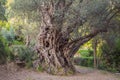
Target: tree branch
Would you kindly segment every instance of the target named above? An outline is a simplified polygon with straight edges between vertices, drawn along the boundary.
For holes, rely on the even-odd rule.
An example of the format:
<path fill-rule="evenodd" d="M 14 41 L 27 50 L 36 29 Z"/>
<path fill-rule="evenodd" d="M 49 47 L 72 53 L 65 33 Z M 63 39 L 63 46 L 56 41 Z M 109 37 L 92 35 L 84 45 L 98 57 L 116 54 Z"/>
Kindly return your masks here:
<path fill-rule="evenodd" d="M 111 15 L 110 16 L 107 20 L 106 18 L 106 23 L 104 24 L 107 24 L 105 28 L 101 29 L 98 29 L 94 30 L 89 34 L 85 36 L 81 37 L 78 38 L 68 43 L 67 46 L 68 48 L 70 45 L 70 50 L 68 54 L 67 55 L 67 56 L 72 57 L 73 57 L 78 50 L 80 46 L 84 44 L 85 43 L 90 40 L 97 35 L 102 32 L 107 32 L 107 27 L 111 20 L 111 18 L 112 20 L 114 16 L 119 12 L 120 12 L 118 9 L 117 11 L 116 11 Z"/>
<path fill-rule="evenodd" d="M 82 41 L 77 43 L 73 46 L 72 47 L 68 55 L 69 57 L 73 57 L 76 53 L 80 47 L 82 45 L 86 42 L 90 40 L 91 39 L 93 38 L 87 38 Z"/>
<path fill-rule="evenodd" d="M 80 37 L 68 43 L 67 47 L 73 44 L 74 43 L 76 43 L 80 41 L 82 43 L 84 43 L 88 41 L 99 33 L 102 32 L 107 32 L 107 31 L 106 27 L 105 29 L 94 30 L 94 31 L 87 35 L 82 37 Z"/>
<path fill-rule="evenodd" d="M 116 14 L 120 12 L 120 10 L 118 10 L 112 14 L 106 21 L 108 22 L 106 23 L 110 23 L 110 22 Z"/>

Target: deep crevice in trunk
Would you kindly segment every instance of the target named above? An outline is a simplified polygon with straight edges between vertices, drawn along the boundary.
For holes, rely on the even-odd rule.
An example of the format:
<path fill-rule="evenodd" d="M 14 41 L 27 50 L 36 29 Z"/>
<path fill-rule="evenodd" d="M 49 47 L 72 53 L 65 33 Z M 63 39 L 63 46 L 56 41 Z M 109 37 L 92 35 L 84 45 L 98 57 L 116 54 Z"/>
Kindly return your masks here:
<path fill-rule="evenodd" d="M 64 48 L 65 47 L 61 47 L 65 44 L 64 38 L 63 40 L 62 37 L 60 34 L 60 32 L 56 31 L 56 29 L 52 27 L 54 26 L 50 26 L 49 25 L 50 29 L 47 29 L 47 24 L 46 26 L 43 22 L 43 24 L 40 25 L 42 25 L 39 37 L 39 42 L 40 48 L 39 46 L 39 51 L 40 57 L 39 55 L 41 66 L 42 64 L 43 69 L 45 69 L 48 73 L 55 74 L 69 74 L 69 73 L 71 74 L 75 72 L 75 69 L 71 61 L 71 58 L 70 58 L 66 56 L 65 57 L 65 52 L 67 51 L 63 50 Z M 60 37 L 59 39 L 56 38 Z M 52 25 L 51 23 L 50 25 Z M 55 36 L 56 35 L 58 36 Z"/>

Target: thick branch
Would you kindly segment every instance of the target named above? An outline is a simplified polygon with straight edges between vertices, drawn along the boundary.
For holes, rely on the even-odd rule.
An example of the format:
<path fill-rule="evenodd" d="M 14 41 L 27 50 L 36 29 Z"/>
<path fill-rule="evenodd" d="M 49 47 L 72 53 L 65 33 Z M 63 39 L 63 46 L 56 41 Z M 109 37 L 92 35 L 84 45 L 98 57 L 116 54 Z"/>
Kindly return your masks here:
<path fill-rule="evenodd" d="M 85 39 L 84 40 L 77 43 L 74 44 L 76 45 L 73 45 L 68 55 L 70 58 L 73 57 L 80 47 L 82 45 L 91 39 L 93 38 L 87 38 Z"/>
<path fill-rule="evenodd" d="M 99 29 L 95 30 L 89 34 L 85 36 L 81 37 L 78 38 L 68 43 L 67 47 L 71 46 L 70 47 L 70 49 L 71 49 L 68 54 L 69 57 L 73 57 L 78 50 L 80 46 L 84 44 L 85 43 L 90 40 L 98 34 L 102 32 L 107 32 L 107 27 L 111 20 L 112 18 L 113 20 L 113 18 L 119 11 L 119 10 L 115 12 L 107 19 L 106 20 L 106 24 L 107 24 L 105 28 L 103 29 Z"/>
<path fill-rule="evenodd" d="M 68 52 L 67 56 L 72 57 L 73 57 L 78 50 L 80 46 L 84 44 L 85 43 L 90 40 L 98 34 L 102 32 L 107 32 L 107 29 L 98 29 L 100 30 L 95 30 L 89 34 L 87 35 L 76 39 L 67 44 L 65 47 L 69 47 L 70 51 Z"/>
<path fill-rule="evenodd" d="M 118 10 L 112 14 L 107 20 L 107 23 L 111 23 L 109 22 L 114 18 L 112 17 L 116 16 L 116 14 L 120 12 L 120 10 Z"/>
<path fill-rule="evenodd" d="M 107 32 L 107 31 L 106 27 L 105 29 L 101 29 L 95 30 L 89 34 L 85 36 L 81 37 L 78 38 L 70 42 L 69 45 L 72 45 L 70 44 L 77 42 L 77 41 L 81 41 L 85 42 L 83 41 L 87 39 L 85 38 L 92 38 L 98 34 L 98 33 L 103 32 Z"/>

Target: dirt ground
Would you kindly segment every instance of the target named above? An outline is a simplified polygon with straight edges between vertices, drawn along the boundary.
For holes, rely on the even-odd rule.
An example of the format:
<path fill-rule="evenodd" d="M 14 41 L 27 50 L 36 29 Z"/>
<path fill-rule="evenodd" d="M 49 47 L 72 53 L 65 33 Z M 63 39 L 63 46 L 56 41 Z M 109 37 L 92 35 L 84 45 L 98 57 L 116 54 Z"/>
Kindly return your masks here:
<path fill-rule="evenodd" d="M 50 75 L 44 72 L 37 72 L 33 70 L 31 70 L 21 69 L 17 71 L 18 70 L 12 71 L 8 71 L 8 69 L 4 66 L 0 66 L 0 80 L 120 80 L 120 75 L 118 74 L 114 74 L 104 71 L 96 70 L 89 68 L 80 67 L 76 67 L 76 68 L 79 73 L 76 74 L 71 76 L 60 76 Z"/>

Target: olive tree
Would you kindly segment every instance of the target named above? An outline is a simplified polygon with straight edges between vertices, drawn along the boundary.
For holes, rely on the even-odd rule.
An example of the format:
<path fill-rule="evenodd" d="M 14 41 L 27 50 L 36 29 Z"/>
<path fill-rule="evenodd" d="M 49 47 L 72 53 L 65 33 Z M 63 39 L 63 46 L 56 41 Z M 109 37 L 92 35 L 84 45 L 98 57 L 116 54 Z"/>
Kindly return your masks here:
<path fill-rule="evenodd" d="M 102 32 L 107 32 L 107 28 L 108 29 L 112 19 L 119 13 L 120 9 L 119 3 L 120 1 L 118 0 L 23 0 L 15 0 L 13 5 L 12 6 L 13 10 L 19 13 L 20 14 L 25 13 L 29 16 L 30 20 L 32 16 L 31 13 L 35 13 L 37 14 L 33 17 L 38 21 L 39 21 L 40 25 L 39 24 L 40 30 L 38 35 L 38 39 L 36 43 L 37 45 L 36 49 L 39 55 L 39 62 L 44 69 L 49 73 L 56 74 L 62 74 L 73 73 L 75 72 L 75 68 L 72 61 L 75 54 L 77 52 L 81 45 L 82 45 L 94 37 L 98 34 Z"/>

